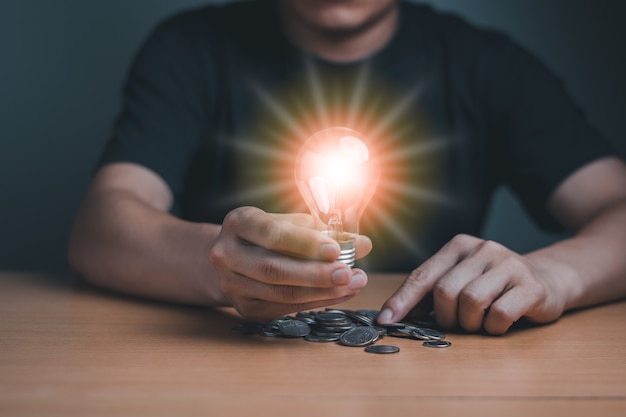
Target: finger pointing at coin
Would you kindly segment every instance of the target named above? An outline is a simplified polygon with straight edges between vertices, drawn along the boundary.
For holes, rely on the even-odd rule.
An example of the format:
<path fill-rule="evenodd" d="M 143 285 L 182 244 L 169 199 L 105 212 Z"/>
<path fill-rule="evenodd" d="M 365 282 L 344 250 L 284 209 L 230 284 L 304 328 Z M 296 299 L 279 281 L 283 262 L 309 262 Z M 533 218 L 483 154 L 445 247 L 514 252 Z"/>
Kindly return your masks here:
<path fill-rule="evenodd" d="M 556 296 L 555 286 L 556 278 L 546 273 L 538 257 L 520 255 L 495 242 L 484 240 L 466 235 L 458 235 L 418 268 L 412 272 L 396 292 L 383 304 L 378 322 L 387 323 L 401 320 L 427 296 L 432 293 L 434 314 L 437 322 L 441 327 L 449 329 L 457 327 L 473 332 L 483 329 L 492 334 L 503 334 L 518 320 L 523 317 L 542 323 L 553 321 L 561 315 L 564 309 L 564 302 Z"/>

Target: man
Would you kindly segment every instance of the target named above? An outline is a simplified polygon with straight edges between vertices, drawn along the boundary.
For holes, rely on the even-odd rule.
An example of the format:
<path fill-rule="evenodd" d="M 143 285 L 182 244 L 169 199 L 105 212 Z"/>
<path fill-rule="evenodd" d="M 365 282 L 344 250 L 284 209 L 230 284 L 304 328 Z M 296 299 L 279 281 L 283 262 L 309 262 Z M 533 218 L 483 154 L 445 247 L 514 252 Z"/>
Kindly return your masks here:
<path fill-rule="evenodd" d="M 379 322 L 396 322 L 409 313 L 433 309 L 441 327 L 502 334 L 521 317 L 541 324 L 556 320 L 564 311 L 626 296 L 626 165 L 587 123 L 548 70 L 504 36 L 470 27 L 456 18 L 435 13 L 427 7 L 389 0 L 282 0 L 235 4 L 220 8 L 205 8 L 170 19 L 155 31 L 136 58 L 126 86 L 124 108 L 74 225 L 69 254 L 73 268 L 92 283 L 128 293 L 197 305 L 232 305 L 245 317 L 263 320 L 344 301 L 354 296 L 368 283 L 365 271 L 338 263 L 339 245 L 313 228 L 313 218 L 304 214 L 272 214 L 293 210 L 289 162 L 306 136 L 331 125 L 346 125 L 371 135 L 373 149 L 387 164 L 365 230 L 377 246 L 369 257 L 375 269 L 412 271 L 398 291 L 382 305 Z M 527 254 L 517 254 L 496 243 L 476 238 L 492 190 L 501 183 L 511 186 L 535 221 L 547 228 L 572 230 L 572 238 Z M 356 257 L 364 257 L 373 248 L 371 239 L 359 235 Z"/>

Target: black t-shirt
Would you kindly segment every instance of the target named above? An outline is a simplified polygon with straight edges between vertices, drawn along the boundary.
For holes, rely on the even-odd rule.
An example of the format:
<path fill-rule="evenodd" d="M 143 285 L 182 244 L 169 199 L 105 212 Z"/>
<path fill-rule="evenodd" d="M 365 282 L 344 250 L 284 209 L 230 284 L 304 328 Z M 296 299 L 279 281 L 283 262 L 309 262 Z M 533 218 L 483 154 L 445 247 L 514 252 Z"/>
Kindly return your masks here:
<path fill-rule="evenodd" d="M 546 202 L 554 188 L 576 169 L 597 158 L 614 153 L 613 148 L 587 124 L 581 111 L 573 104 L 562 84 L 540 62 L 504 35 L 473 27 L 455 16 L 439 13 L 424 5 L 402 3 L 399 27 L 388 45 L 366 61 L 347 64 L 330 63 L 298 50 L 283 34 L 273 1 L 255 1 L 219 6 L 211 6 L 180 14 L 159 25 L 136 56 L 124 90 L 124 105 L 100 164 L 126 160 L 146 166 L 163 177 L 175 195 L 174 214 L 189 220 L 220 223 L 230 209 L 251 204 L 271 212 L 307 211 L 296 189 L 292 164 L 301 143 L 310 135 L 328 126 L 346 126 L 364 133 L 383 162 L 381 183 L 361 222 L 361 233 L 371 236 L 375 246 L 365 265 L 372 270 L 409 271 L 458 233 L 478 234 L 492 193 L 498 185 L 510 186 L 532 218 L 542 227 L 555 230 L 559 227 L 546 210 Z"/>

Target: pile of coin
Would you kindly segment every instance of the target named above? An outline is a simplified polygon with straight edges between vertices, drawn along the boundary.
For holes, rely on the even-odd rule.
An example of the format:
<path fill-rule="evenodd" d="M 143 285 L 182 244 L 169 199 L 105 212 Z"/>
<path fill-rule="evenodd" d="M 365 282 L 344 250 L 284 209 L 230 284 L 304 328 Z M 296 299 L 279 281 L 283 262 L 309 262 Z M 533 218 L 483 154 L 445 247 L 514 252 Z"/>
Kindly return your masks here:
<path fill-rule="evenodd" d="M 385 324 L 380 324 L 376 321 L 378 310 L 351 310 L 327 309 L 322 311 L 299 312 L 293 316 L 287 316 L 265 323 L 253 321 L 244 321 L 230 330 L 234 334 L 259 334 L 266 337 L 302 338 L 310 342 L 337 342 L 343 346 L 364 347 L 367 352 L 374 353 L 395 353 L 399 351 L 399 347 L 386 345 L 371 345 L 385 336 L 401 337 L 422 341 L 425 347 L 447 347 L 451 345 L 450 341 L 445 341 L 446 334 L 434 328 L 434 322 L 416 322 L 408 320 L 399 323 Z"/>

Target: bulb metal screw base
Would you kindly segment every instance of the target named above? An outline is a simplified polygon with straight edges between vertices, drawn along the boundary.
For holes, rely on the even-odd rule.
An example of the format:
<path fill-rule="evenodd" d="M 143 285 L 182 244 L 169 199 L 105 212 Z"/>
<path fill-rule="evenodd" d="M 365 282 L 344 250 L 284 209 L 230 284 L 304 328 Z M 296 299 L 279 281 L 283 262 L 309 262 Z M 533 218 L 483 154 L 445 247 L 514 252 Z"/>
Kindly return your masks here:
<path fill-rule="evenodd" d="M 349 266 L 349 267 L 353 267 L 355 263 L 356 248 L 355 247 L 355 240 L 351 240 L 349 241 L 339 242 L 340 246 L 340 254 L 337 260 Z"/>

